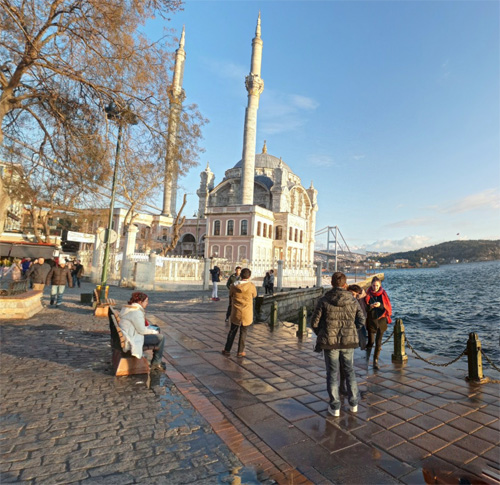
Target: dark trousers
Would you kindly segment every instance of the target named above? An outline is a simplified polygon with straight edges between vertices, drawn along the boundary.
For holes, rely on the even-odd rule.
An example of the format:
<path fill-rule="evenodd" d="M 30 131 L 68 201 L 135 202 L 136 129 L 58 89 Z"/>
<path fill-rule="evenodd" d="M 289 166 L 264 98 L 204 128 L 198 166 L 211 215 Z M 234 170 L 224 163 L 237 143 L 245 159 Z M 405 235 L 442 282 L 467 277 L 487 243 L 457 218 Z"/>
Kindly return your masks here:
<path fill-rule="evenodd" d="M 231 327 L 228 334 L 226 343 L 224 351 L 230 352 L 237 332 L 239 328 L 240 330 L 238 346 L 238 353 L 244 352 L 247 332 L 248 326 L 238 325 L 231 323 Z"/>
<path fill-rule="evenodd" d="M 228 307 L 226 312 L 226 316 L 225 319 L 228 320 L 231 314 L 232 309 L 231 300 L 230 298 L 229 301 Z"/>
<path fill-rule="evenodd" d="M 369 320 L 367 325 L 368 329 L 368 343 L 367 348 L 371 349 L 375 343 L 375 348 L 380 350 L 382 345 L 382 340 L 384 332 L 387 330 L 388 325 L 386 317 L 381 319 L 373 321 L 374 320 Z"/>
<path fill-rule="evenodd" d="M 162 358 L 164 349 L 165 341 L 165 335 L 160 333 L 158 334 L 148 334 L 144 335 L 144 345 L 154 345 L 159 347 L 158 350 L 153 350 L 153 356 L 151 364 L 158 364 L 162 362 Z"/>
<path fill-rule="evenodd" d="M 268 288 L 268 293 L 272 295 L 274 294 L 274 283 L 269 283 Z"/>

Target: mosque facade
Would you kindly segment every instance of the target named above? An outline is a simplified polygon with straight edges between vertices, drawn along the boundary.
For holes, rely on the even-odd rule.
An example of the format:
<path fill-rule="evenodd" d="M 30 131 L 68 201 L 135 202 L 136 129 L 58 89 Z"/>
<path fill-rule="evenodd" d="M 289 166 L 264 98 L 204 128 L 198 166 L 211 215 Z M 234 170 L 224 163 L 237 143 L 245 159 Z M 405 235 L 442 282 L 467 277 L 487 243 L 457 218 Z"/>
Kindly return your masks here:
<path fill-rule="evenodd" d="M 261 36 L 261 23 L 259 14 L 255 36 L 252 42 L 251 71 L 244 81 L 249 96 L 245 116 L 242 159 L 226 171 L 221 183 L 215 184 L 215 175 L 208 166 L 200 175 L 200 185 L 197 191 L 199 206 L 196 219 L 187 219 L 181 231 L 182 235 L 175 252 L 184 255 L 202 255 L 208 258 L 222 258 L 230 262 L 248 264 L 260 262 L 273 268 L 278 260 L 284 261 L 290 269 L 312 267 L 314 257 L 315 229 L 317 207 L 317 192 L 312 183 L 308 189 L 303 186 L 300 179 L 282 159 L 268 153 L 265 141 L 261 153 L 256 154 L 257 113 L 261 94 L 264 88 L 264 82 L 261 77 L 261 65 L 263 42 Z"/>

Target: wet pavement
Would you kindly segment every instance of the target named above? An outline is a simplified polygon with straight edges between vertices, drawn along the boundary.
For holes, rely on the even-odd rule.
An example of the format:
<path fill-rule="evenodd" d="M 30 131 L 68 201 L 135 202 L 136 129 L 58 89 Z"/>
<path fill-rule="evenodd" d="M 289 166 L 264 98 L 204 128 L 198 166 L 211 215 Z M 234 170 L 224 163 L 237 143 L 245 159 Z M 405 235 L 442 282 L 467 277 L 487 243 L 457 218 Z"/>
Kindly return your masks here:
<path fill-rule="evenodd" d="M 272 330 L 265 324 L 253 325 L 248 332 L 246 358 L 221 355 L 229 326 L 224 321 L 227 302 L 223 293 L 219 302 L 210 302 L 207 292 L 178 293 L 150 292 L 149 317 L 168 336 L 165 350 L 166 374 L 155 377 L 149 390 L 143 376 L 115 378 L 111 375 L 108 322 L 94 317 L 90 308 L 79 304 L 79 292 L 90 292 L 93 286 L 84 283 L 82 290 L 67 290 L 63 309 L 48 308 L 28 321 L 0 322 L 1 342 L 1 482 L 52 483 L 319 483 L 349 484 L 500 483 L 500 387 L 496 382 L 479 385 L 465 382 L 466 361 L 442 369 L 411 358 L 405 366 L 390 363 L 391 341 L 385 345 L 381 357 L 381 369 L 376 372 L 365 361 L 363 352 L 356 350 L 356 372 L 362 397 L 357 414 L 351 413 L 346 400 L 338 418 L 328 415 L 324 364 L 321 355 L 313 352 L 313 336 L 297 339 L 294 327 L 284 322 Z M 111 288 L 111 296 L 122 305 L 130 294 L 130 290 Z"/>

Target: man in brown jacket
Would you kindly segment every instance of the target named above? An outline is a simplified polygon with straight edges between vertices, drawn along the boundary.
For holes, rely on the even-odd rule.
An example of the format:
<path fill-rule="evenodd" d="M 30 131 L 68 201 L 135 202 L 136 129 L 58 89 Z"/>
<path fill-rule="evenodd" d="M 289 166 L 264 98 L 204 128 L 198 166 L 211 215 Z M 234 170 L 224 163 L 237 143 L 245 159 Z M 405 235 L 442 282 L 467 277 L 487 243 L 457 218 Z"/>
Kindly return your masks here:
<path fill-rule="evenodd" d="M 231 286 L 230 293 L 230 299 L 232 307 L 230 319 L 231 325 L 224 350 L 221 352 L 225 355 L 229 355 L 238 329 L 240 329 L 237 357 L 243 357 L 246 355 L 244 351 L 247 331 L 247 327 L 253 323 L 253 300 L 257 295 L 257 291 L 255 285 L 249 281 L 251 276 L 251 270 L 245 267 L 241 272 L 241 280 L 236 282 Z"/>

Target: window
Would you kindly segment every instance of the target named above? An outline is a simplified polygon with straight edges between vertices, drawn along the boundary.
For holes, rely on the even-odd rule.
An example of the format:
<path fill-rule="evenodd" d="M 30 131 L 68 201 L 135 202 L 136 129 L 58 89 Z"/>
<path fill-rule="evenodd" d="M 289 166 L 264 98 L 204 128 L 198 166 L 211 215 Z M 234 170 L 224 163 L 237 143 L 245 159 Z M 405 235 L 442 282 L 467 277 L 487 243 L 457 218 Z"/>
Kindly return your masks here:
<path fill-rule="evenodd" d="M 248 235 L 248 221 L 246 220 L 242 220 L 241 222 L 240 231 L 240 235 L 244 236 Z"/>
<path fill-rule="evenodd" d="M 261 224 L 260 220 L 257 224 L 257 236 L 260 236 L 261 234 Z"/>
<path fill-rule="evenodd" d="M 282 240 L 283 238 L 283 230 L 282 226 L 276 226 L 275 231 L 275 239 L 278 240 Z"/>
<path fill-rule="evenodd" d="M 227 235 L 230 236 L 234 235 L 234 220 L 228 220 L 227 225 Z"/>
<path fill-rule="evenodd" d="M 246 259 L 247 250 L 246 246 L 239 246 L 238 253 L 238 261 L 242 261 L 242 260 Z"/>
<path fill-rule="evenodd" d="M 216 236 L 220 236 L 221 222 L 219 220 L 215 220 L 217 221 L 214 221 L 214 228 L 213 235 Z"/>
<path fill-rule="evenodd" d="M 298 229 L 295 229 L 295 242 L 298 242 Z"/>
<path fill-rule="evenodd" d="M 229 245 L 225 246 L 225 257 L 228 261 L 232 261 L 233 259 L 233 246 Z"/>
<path fill-rule="evenodd" d="M 217 245 L 213 245 L 212 248 L 212 256 L 214 257 L 218 257 L 219 255 L 219 246 Z"/>
<path fill-rule="evenodd" d="M 303 243 L 303 232 L 301 229 L 300 234 L 300 243 Z"/>
<path fill-rule="evenodd" d="M 268 232 L 268 238 L 272 239 L 273 229 L 272 225 L 269 225 Z"/>
<path fill-rule="evenodd" d="M 293 241 L 293 230 L 290 226 L 289 231 L 289 240 L 292 241 Z"/>
<path fill-rule="evenodd" d="M 267 237 L 267 225 L 265 222 L 263 225 L 263 237 Z"/>

